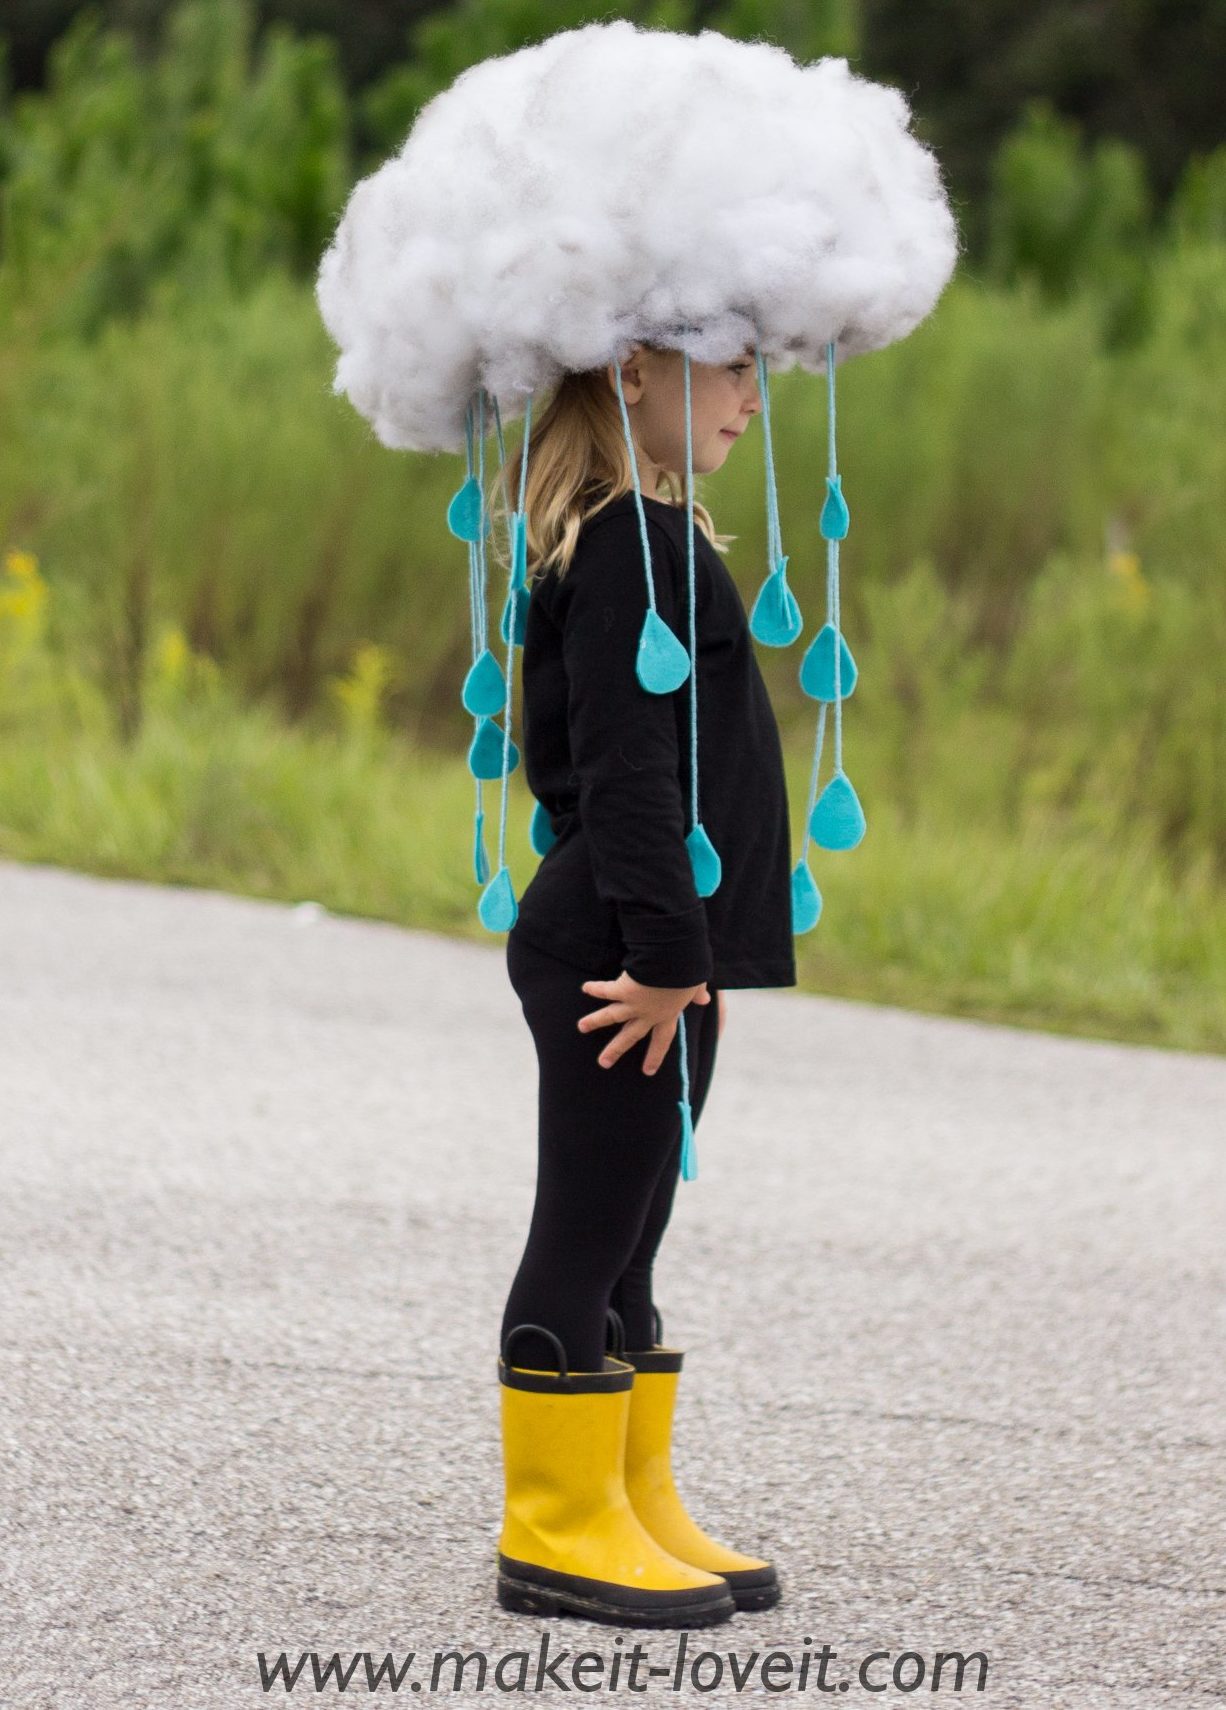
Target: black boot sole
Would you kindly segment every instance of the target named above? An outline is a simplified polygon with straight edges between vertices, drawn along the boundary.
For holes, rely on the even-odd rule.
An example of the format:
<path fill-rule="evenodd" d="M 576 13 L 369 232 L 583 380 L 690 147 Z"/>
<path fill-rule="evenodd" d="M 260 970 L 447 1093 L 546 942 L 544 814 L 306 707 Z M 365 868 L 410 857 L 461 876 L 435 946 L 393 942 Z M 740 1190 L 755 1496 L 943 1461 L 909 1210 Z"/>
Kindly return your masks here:
<path fill-rule="evenodd" d="M 729 1570 L 722 1575 L 726 1580 L 738 1611 L 767 1609 L 778 1604 L 781 1596 L 781 1590 L 774 1567 L 768 1566 L 756 1569 Z"/>
<path fill-rule="evenodd" d="M 644 1590 L 571 1574 L 512 1559 L 498 1552 L 497 1600 L 500 1606 L 514 1612 L 549 1617 L 571 1614 L 609 1624 L 642 1627 L 699 1628 L 720 1624 L 735 1612 L 737 1605 L 727 1585 L 702 1586 L 670 1592 Z"/>

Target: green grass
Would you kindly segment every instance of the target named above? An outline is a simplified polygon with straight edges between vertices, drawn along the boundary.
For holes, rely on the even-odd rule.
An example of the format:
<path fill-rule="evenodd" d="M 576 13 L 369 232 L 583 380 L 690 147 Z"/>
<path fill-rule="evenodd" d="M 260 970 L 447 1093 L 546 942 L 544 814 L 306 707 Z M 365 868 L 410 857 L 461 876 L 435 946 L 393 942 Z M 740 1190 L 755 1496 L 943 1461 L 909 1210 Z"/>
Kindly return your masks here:
<path fill-rule="evenodd" d="M 127 747 L 86 719 L 0 743 L 0 852 L 9 858 L 286 900 L 314 899 L 336 913 L 378 918 L 501 945 L 477 920 L 471 845 L 475 786 L 461 756 L 431 755 L 379 731 L 291 728 L 266 710 L 239 707 L 217 688 L 192 702 L 154 695 L 137 741 Z M 870 829 L 858 849 L 837 854 L 810 847 L 809 862 L 825 899 L 818 927 L 797 940 L 801 989 L 1082 1035 L 1209 1051 L 1226 1049 L 1226 900 L 1206 870 L 1174 875 L 1143 832 L 1104 845 L 1050 808 L 1029 807 L 1008 836 L 990 827 L 953 829 L 936 811 L 906 812 L 880 787 L 865 745 L 858 768 Z M 517 894 L 521 894 L 537 862 L 527 840 L 531 800 L 519 771 L 508 791 L 507 856 Z M 790 742 L 788 760 L 794 828 L 804 800 L 810 756 Z M 487 852 L 496 862 L 500 792 L 497 783 L 484 786 Z"/>

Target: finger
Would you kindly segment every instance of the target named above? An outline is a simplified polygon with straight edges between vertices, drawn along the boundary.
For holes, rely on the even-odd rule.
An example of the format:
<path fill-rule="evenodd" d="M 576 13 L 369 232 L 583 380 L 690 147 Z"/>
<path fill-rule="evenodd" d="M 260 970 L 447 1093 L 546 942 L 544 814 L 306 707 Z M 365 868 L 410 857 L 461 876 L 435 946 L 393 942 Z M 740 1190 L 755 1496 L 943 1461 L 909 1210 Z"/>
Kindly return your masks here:
<path fill-rule="evenodd" d="M 605 1046 L 598 1059 L 600 1066 L 607 1068 L 613 1066 L 620 1057 L 646 1033 L 650 1024 L 628 1022 L 617 1036 Z"/>
<path fill-rule="evenodd" d="M 653 1030 L 651 1042 L 643 1065 L 644 1073 L 653 1074 L 657 1071 L 667 1054 L 677 1029 L 676 1019 L 666 1023 L 657 1023 Z"/>
<path fill-rule="evenodd" d="M 633 1013 L 625 1003 L 611 1003 L 602 1008 L 588 1012 L 577 1021 L 578 1030 L 585 1032 L 626 1020 L 629 1014 Z"/>

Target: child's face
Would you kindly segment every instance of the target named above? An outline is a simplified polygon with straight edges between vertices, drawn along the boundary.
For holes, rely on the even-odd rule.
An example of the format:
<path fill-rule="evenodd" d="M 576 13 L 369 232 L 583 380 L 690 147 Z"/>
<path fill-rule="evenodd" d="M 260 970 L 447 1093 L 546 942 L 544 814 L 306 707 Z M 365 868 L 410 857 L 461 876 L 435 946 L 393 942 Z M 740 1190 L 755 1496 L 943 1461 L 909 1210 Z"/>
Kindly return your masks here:
<path fill-rule="evenodd" d="M 622 368 L 622 385 L 636 445 L 650 472 L 665 469 L 681 475 L 686 466 L 685 397 L 684 357 L 678 350 L 661 350 L 639 345 Z M 696 475 L 710 472 L 722 466 L 732 444 L 747 428 L 750 418 L 762 409 L 752 348 L 728 364 L 690 363 L 693 464 Z M 609 365 L 609 383 L 616 389 L 615 369 Z"/>

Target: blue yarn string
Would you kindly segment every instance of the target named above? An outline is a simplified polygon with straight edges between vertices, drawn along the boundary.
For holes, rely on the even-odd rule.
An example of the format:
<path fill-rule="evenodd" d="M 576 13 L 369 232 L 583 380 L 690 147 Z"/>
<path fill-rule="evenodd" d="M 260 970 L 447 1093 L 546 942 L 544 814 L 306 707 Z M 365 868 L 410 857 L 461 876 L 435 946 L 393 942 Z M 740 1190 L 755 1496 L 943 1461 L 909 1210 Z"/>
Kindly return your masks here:
<path fill-rule="evenodd" d="M 479 646 L 482 650 L 486 645 L 486 615 L 487 579 L 485 545 L 485 464 L 484 459 L 486 430 L 485 417 L 485 390 L 482 386 L 478 391 L 477 434 L 477 478 L 480 491 L 480 501 L 477 548 L 478 562 L 478 630 Z"/>
<path fill-rule="evenodd" d="M 693 494 L 694 475 L 693 466 L 692 425 L 691 364 L 688 352 L 684 356 L 686 451 L 688 630 L 691 669 L 689 674 L 690 698 L 691 830 L 699 823 L 697 672 L 696 666 L 695 557 Z"/>
<path fill-rule="evenodd" d="M 506 865 L 507 806 L 509 775 L 509 760 L 513 714 L 515 626 L 512 620 L 508 625 L 505 671 L 506 687 L 498 849 L 498 870 Z M 519 481 L 518 510 L 523 512 L 530 435 L 532 399 L 530 395 L 525 412 L 525 422 Z M 505 470 L 506 458 L 500 413 L 496 396 L 492 396 L 499 453 L 500 474 Z M 512 585 L 515 569 L 514 558 L 515 536 L 512 528 L 509 534 L 507 589 L 508 598 L 512 598 Z"/>
<path fill-rule="evenodd" d="M 637 457 L 622 382 L 619 362 L 615 360 L 613 365 L 625 440 L 630 463 L 646 575 L 649 606 L 652 611 L 656 610 L 645 514 L 642 499 Z M 689 574 L 691 634 L 691 681 L 696 678 L 693 629 L 693 561 L 692 464 L 690 409 L 690 381 L 689 358 L 685 358 L 687 450 L 687 504 L 687 518 L 689 533 Z M 678 1021 L 682 1099 L 688 1105 L 690 1094 L 683 1011 Z M 696 723 L 694 723 L 691 753 L 696 756 Z M 692 723 L 694 689 L 691 693 Z M 696 779 L 696 760 L 692 765 Z"/>
<path fill-rule="evenodd" d="M 783 555 L 783 549 L 771 424 L 769 378 L 761 345 L 755 345 L 755 354 L 759 392 L 761 397 L 765 460 L 768 555 L 768 569 L 774 573 Z M 818 774 L 824 725 L 825 707 L 823 702 L 819 709 L 817 744 L 810 777 L 808 800 L 804 818 L 804 829 L 800 859 L 806 860 L 810 842 L 809 821 L 818 794 Z"/>
<path fill-rule="evenodd" d="M 643 507 L 637 458 L 621 378 L 620 363 L 615 360 L 613 364 L 624 434 L 630 463 L 646 577 L 648 602 L 652 611 L 656 610 L 649 544 L 647 536 L 645 512 Z"/>
<path fill-rule="evenodd" d="M 690 1092 L 688 1065 L 688 1050 L 685 1021 L 685 1010 L 678 1018 L 677 1030 L 679 1038 L 679 1062 L 682 1092 L 681 1104 L 689 1106 Z M 682 1180 L 695 1178 L 697 1174 L 696 1136 L 693 1150 L 694 1176 L 687 1178 L 678 1170 Z M 682 1162 L 684 1159 L 685 1137 L 682 1125 Z"/>
<path fill-rule="evenodd" d="M 474 664 L 478 654 L 477 583 L 477 551 L 475 542 L 467 541 L 469 569 L 470 636 L 472 657 Z M 471 394 L 465 412 L 466 454 L 466 479 L 472 479 L 474 472 L 473 413 L 473 398 Z M 480 716 L 474 714 L 474 723 Z"/>
<path fill-rule="evenodd" d="M 470 637 L 472 662 L 476 662 L 480 649 L 480 625 L 478 616 L 480 601 L 478 582 L 478 548 L 475 542 L 469 541 L 467 545 L 469 572 Z M 470 394 L 465 415 L 466 461 L 466 479 L 473 478 L 475 470 L 474 435 L 474 395 Z M 476 777 L 476 815 L 480 816 L 483 805 L 483 779 Z M 481 715 L 473 714 L 474 733 L 479 728 Z"/>
<path fill-rule="evenodd" d="M 828 617 L 834 628 L 834 718 L 835 734 L 834 769 L 836 774 L 842 772 L 842 721 L 840 672 L 841 666 L 841 618 L 839 584 L 839 540 L 828 541 Z M 835 345 L 831 340 L 827 345 L 828 417 L 828 476 L 833 480 L 837 474 L 835 391 Z"/>
<path fill-rule="evenodd" d="M 819 706 L 814 757 L 811 770 L 808 795 L 804 819 L 805 830 L 801 854 L 806 859 L 811 839 L 810 820 L 819 792 L 819 773 L 824 737 L 827 704 L 823 701 Z"/>
<path fill-rule="evenodd" d="M 695 594 L 695 554 L 693 492 L 694 482 L 692 428 L 691 362 L 688 350 L 684 355 L 686 449 L 687 568 L 688 627 L 690 662 L 690 747 L 692 828 L 698 824 L 698 777 L 697 668 Z M 678 1022 L 682 1100 L 687 1107 L 691 1098 L 684 1010 Z"/>
<path fill-rule="evenodd" d="M 531 429 L 531 419 L 534 394 L 528 394 L 525 410 L 522 451 L 519 476 L 518 509 L 522 515 L 525 509 L 527 472 Z"/>
<path fill-rule="evenodd" d="M 497 871 L 501 871 L 505 864 L 510 741 L 513 712 L 513 688 L 514 624 L 508 624 L 505 671 L 506 698 L 503 713 L 504 735 L 500 781 L 500 800 Z M 505 470 L 505 446 L 499 408 L 496 396 L 491 395 L 494 414 L 500 476 Z M 511 549 L 508 565 L 508 594 L 514 570 L 513 556 L 514 536 L 512 531 L 510 537 Z"/>
<path fill-rule="evenodd" d="M 500 412 L 496 395 L 490 394 L 494 417 L 496 438 L 498 448 L 500 473 L 505 467 L 505 447 Z"/>
<path fill-rule="evenodd" d="M 827 540 L 826 619 L 834 629 L 834 719 L 835 739 L 834 772 L 842 770 L 841 665 L 841 618 L 839 594 L 839 540 Z M 815 747 L 805 814 L 805 828 L 801 859 L 807 858 L 811 838 L 809 824 L 819 791 L 820 764 L 823 751 L 828 703 L 819 704 Z M 837 474 L 836 418 L 835 413 L 835 344 L 830 340 L 826 348 L 827 382 L 828 475 L 832 480 Z"/>
<path fill-rule="evenodd" d="M 769 383 L 764 359 L 760 346 L 755 346 L 758 383 L 761 400 L 766 470 L 766 486 L 768 565 L 769 571 L 774 571 L 782 554 L 782 541 L 770 417 Z"/>

